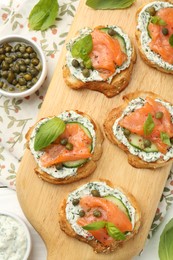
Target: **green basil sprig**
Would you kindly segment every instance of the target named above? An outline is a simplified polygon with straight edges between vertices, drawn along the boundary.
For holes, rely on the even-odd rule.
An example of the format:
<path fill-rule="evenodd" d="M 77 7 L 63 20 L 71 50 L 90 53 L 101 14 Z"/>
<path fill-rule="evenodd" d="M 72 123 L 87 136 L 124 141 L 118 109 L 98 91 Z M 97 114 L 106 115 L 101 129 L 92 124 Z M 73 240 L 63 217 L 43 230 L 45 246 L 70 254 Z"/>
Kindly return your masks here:
<path fill-rule="evenodd" d="M 169 145 L 167 146 L 171 146 L 170 138 L 168 134 L 164 132 L 161 132 L 160 135 L 161 139 L 163 143 Z"/>
<path fill-rule="evenodd" d="M 147 136 L 152 133 L 153 130 L 155 126 L 154 122 L 152 118 L 152 115 L 149 113 L 147 118 L 145 122 L 143 127 L 144 133 L 146 136 Z"/>
<path fill-rule="evenodd" d="M 29 25 L 31 29 L 35 30 L 39 30 L 43 31 L 50 27 L 50 26 L 54 24 L 59 8 L 58 1 L 56 0 L 40 0 L 33 8 L 30 13 L 29 18 Z"/>
<path fill-rule="evenodd" d="M 173 254 L 173 217 L 166 225 L 160 237 L 159 246 L 159 256 L 160 260 L 172 260 Z"/>
<path fill-rule="evenodd" d="M 91 60 L 89 56 L 89 54 L 92 50 L 93 46 L 92 38 L 91 34 L 89 34 L 75 42 L 72 46 L 71 52 L 73 57 L 76 58 L 81 58 L 84 62 L 84 63 L 87 68 L 91 68 Z"/>
<path fill-rule="evenodd" d="M 96 10 L 113 9 L 124 9 L 129 7 L 137 0 L 87 0 L 86 3 L 86 5 Z"/>
<path fill-rule="evenodd" d="M 169 38 L 169 43 L 173 48 L 173 33 Z"/>
<path fill-rule="evenodd" d="M 64 132 L 65 128 L 65 123 L 60 119 L 56 117 L 54 117 L 41 125 L 38 130 L 35 136 L 34 146 L 34 150 L 37 151 L 38 151 L 46 147 L 54 141 Z"/>
<path fill-rule="evenodd" d="M 126 237 L 125 234 L 120 231 L 113 223 L 105 221 L 96 221 L 98 222 L 94 222 L 85 226 L 83 226 L 83 229 L 88 230 L 98 230 L 105 227 L 106 228 L 109 235 L 110 236 L 116 240 L 125 240 Z"/>
<path fill-rule="evenodd" d="M 152 16 L 151 19 L 151 23 L 163 26 L 167 25 L 165 21 L 158 16 Z"/>

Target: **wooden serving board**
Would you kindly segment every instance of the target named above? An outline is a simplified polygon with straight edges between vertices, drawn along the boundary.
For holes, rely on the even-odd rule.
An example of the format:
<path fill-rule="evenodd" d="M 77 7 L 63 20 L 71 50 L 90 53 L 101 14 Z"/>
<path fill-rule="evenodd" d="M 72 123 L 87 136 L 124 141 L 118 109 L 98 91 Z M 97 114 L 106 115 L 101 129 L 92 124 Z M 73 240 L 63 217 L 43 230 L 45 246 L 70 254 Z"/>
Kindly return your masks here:
<path fill-rule="evenodd" d="M 96 171 L 89 177 L 74 184 L 62 185 L 52 185 L 39 179 L 34 172 L 35 162 L 29 150 L 26 150 L 17 175 L 17 193 L 20 204 L 27 218 L 43 239 L 47 247 L 48 255 L 48 259 L 53 260 L 57 260 L 61 259 L 66 260 L 72 259 L 89 260 L 101 259 L 127 260 L 138 254 L 144 246 L 145 241 L 152 222 L 167 178 L 170 170 L 171 164 L 159 170 L 151 170 L 135 169 L 128 164 L 126 155 L 118 148 L 113 145 L 105 138 L 103 145 L 103 155 L 99 161 Z M 137 236 L 115 252 L 109 255 L 95 254 L 90 246 L 69 237 L 60 230 L 58 218 L 59 205 L 63 198 L 71 191 L 84 183 L 99 178 L 105 178 L 110 180 L 116 185 L 124 187 L 135 196 L 140 205 L 142 213 L 142 226 Z M 109 111 L 114 107 L 119 105 L 122 101 L 122 95 L 137 90 L 147 90 L 155 92 L 159 94 L 170 101 L 173 99 L 172 82 L 172 76 L 157 71 L 147 66 L 138 55 L 137 61 L 134 67 L 131 82 L 124 92 L 114 98 L 108 99 L 103 94 L 88 90 L 76 91 L 69 88 L 64 83 L 61 69 L 64 63 L 65 47 L 64 47 L 53 77 L 40 112 L 38 118 L 52 115 L 56 115 L 67 109 L 77 109 L 85 112 L 89 114 L 100 123 L 101 129 L 105 118 Z M 150 2 L 145 0 L 138 1 L 130 8 L 125 10 L 103 11 L 94 11 L 85 5 L 86 0 L 81 0 L 77 13 L 68 36 L 68 40 L 73 36 L 78 29 L 87 26 L 94 27 L 98 25 L 109 25 L 114 24 L 122 27 L 123 30 L 130 35 L 135 44 L 135 15 L 138 8 L 143 4 Z"/>

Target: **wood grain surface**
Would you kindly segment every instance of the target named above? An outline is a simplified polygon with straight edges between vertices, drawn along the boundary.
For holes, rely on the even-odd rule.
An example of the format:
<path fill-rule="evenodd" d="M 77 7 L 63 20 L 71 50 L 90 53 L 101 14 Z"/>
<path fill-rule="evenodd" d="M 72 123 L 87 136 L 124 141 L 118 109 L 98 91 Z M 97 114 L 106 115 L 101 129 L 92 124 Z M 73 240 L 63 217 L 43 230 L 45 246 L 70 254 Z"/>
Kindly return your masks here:
<path fill-rule="evenodd" d="M 30 152 L 27 149 L 24 155 L 17 174 L 17 193 L 20 204 L 27 218 L 43 239 L 47 247 L 48 255 L 48 260 L 82 260 L 110 259 L 119 260 L 126 260 L 131 259 L 140 252 L 144 245 L 160 199 L 171 165 L 157 170 L 148 170 L 136 169 L 128 164 L 126 155 L 118 148 L 113 145 L 105 138 L 103 145 L 103 155 L 99 161 L 96 171 L 89 177 L 76 183 L 65 185 L 52 185 L 39 179 L 34 172 L 35 162 Z M 95 254 L 90 246 L 69 237 L 60 230 L 58 222 L 58 214 L 60 202 L 69 192 L 88 181 L 97 179 L 98 178 L 106 178 L 112 181 L 115 185 L 122 186 L 133 194 L 139 202 L 142 213 L 142 226 L 137 236 L 115 252 L 109 255 Z M 64 62 L 65 46 L 56 67 L 54 75 L 50 84 L 43 104 L 37 119 L 51 115 L 56 115 L 67 109 L 77 109 L 91 115 L 94 119 L 98 121 L 103 130 L 102 126 L 106 116 L 112 108 L 119 105 L 122 101 L 122 95 L 137 90 L 149 90 L 159 94 L 170 101 L 173 99 L 172 82 L 172 76 L 160 72 L 147 66 L 141 59 L 138 54 L 137 61 L 134 67 L 132 78 L 128 87 L 120 95 L 110 99 L 106 98 L 103 94 L 88 90 L 76 91 L 69 88 L 65 85 L 62 76 L 62 67 Z M 77 30 L 85 26 L 94 27 L 98 25 L 119 25 L 131 37 L 135 44 L 135 25 L 136 27 L 135 15 L 138 8 L 143 4 L 150 1 L 139 0 L 130 8 L 125 10 L 103 11 L 94 11 L 85 5 L 85 0 L 81 0 L 77 13 L 68 36 L 68 39 L 73 36 Z"/>

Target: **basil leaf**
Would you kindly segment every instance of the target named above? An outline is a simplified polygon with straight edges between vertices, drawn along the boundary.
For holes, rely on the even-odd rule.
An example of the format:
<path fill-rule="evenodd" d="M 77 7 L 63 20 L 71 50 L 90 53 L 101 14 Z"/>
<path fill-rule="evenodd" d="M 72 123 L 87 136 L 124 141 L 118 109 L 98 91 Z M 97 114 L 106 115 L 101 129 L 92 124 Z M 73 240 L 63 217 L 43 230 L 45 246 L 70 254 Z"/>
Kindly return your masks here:
<path fill-rule="evenodd" d="M 29 25 L 31 29 L 35 30 L 39 30 L 43 31 L 50 27 L 50 26 L 54 24 L 58 11 L 59 7 L 58 2 L 57 0 L 40 0 L 33 8 L 30 13 L 29 18 Z"/>
<path fill-rule="evenodd" d="M 167 133 L 163 132 L 161 132 L 160 135 L 161 139 L 163 143 L 169 145 L 167 146 L 171 146 L 170 139 L 169 135 Z"/>
<path fill-rule="evenodd" d="M 173 48 L 173 33 L 169 38 L 169 43 Z"/>
<path fill-rule="evenodd" d="M 166 24 L 166 22 L 158 16 L 152 16 L 151 19 L 151 23 L 163 26 L 167 25 Z"/>
<path fill-rule="evenodd" d="M 159 246 L 159 256 L 160 260 L 171 260 L 173 256 L 173 217 L 166 225 L 160 237 Z"/>
<path fill-rule="evenodd" d="M 40 150 L 46 147 L 54 141 L 55 141 L 58 136 L 59 136 L 64 132 L 65 128 L 65 123 L 60 119 L 56 117 L 49 120 L 40 126 L 35 136 L 34 147 L 35 151 L 36 151 Z"/>
<path fill-rule="evenodd" d="M 85 62 L 83 63 L 89 67 L 87 68 L 91 67 L 91 60 L 89 56 L 89 54 L 92 50 L 93 46 L 92 38 L 91 34 L 88 35 L 80 39 L 72 45 L 72 47 L 71 52 L 73 57 L 78 58 L 80 58 Z"/>
<path fill-rule="evenodd" d="M 86 5 L 96 10 L 103 9 L 101 10 L 106 9 L 122 9 L 130 7 L 135 1 L 136 0 L 87 0 L 86 3 Z"/>
<path fill-rule="evenodd" d="M 154 122 L 152 118 L 152 115 L 149 113 L 147 118 L 145 122 L 143 127 L 144 133 L 146 136 L 152 133 L 153 130 L 155 126 Z"/>
<path fill-rule="evenodd" d="M 90 224 L 83 226 L 82 228 L 86 230 L 98 230 L 105 227 L 106 223 L 106 221 L 97 221 L 99 222 L 94 222 Z"/>
<path fill-rule="evenodd" d="M 125 234 L 120 231 L 113 223 L 109 222 L 106 223 L 106 228 L 109 235 L 110 236 L 116 240 L 125 240 L 126 237 Z"/>

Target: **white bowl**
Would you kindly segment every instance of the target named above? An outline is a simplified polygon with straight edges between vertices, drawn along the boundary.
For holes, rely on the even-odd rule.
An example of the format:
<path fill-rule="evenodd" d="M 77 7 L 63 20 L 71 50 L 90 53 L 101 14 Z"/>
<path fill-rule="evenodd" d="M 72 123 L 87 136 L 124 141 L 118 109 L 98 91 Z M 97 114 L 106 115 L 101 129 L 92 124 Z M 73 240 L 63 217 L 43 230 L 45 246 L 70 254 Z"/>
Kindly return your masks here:
<path fill-rule="evenodd" d="M 4 250 L 10 249 L 10 245 L 12 248 L 12 244 L 14 247 L 14 241 L 18 241 L 19 248 L 21 250 L 22 247 L 21 242 L 22 244 L 22 240 L 21 233 L 23 236 L 26 240 L 26 249 L 23 253 L 23 257 L 21 259 L 23 260 L 27 260 L 30 254 L 31 248 L 31 239 L 29 231 L 26 225 L 18 216 L 13 213 L 5 211 L 5 212 L 0 211 L 0 217 L 2 222 L 3 220 L 4 227 L 3 227 L 6 231 L 3 233 L 6 235 L 6 239 L 4 235 L 3 238 L 0 235 L 0 239 L 3 239 L 3 241 L 0 240 L 0 244 L 2 248 L 0 248 L 1 253 L 2 255 L 2 251 L 4 247 L 5 248 Z M 14 224 L 16 228 L 17 227 L 21 228 L 21 232 L 20 237 L 19 237 L 19 233 L 15 238 L 15 233 L 17 229 L 14 228 Z M 3 232 L 4 231 L 1 231 L 2 226 L 0 224 L 0 233 L 2 236 Z M 15 259 L 19 259 L 14 257 L 14 254 L 11 259 L 13 258 Z M 4 220 L 4 215 L 6 218 L 6 220 Z M 19 249 L 18 248 L 15 247 L 15 249 Z M 3 219 L 1 218 L 2 216 L 3 218 Z M 18 240 L 17 240 L 18 238 L 20 239 Z M 8 223 L 10 222 L 11 224 Z M 12 227 L 13 224 L 13 229 Z M 11 240 L 10 238 L 11 235 Z M 8 239 L 7 237 L 8 235 Z M 4 242 L 4 246 L 3 244 Z"/>
<path fill-rule="evenodd" d="M 44 81 L 46 77 L 47 73 L 47 66 L 45 57 L 43 52 L 40 46 L 38 45 L 32 40 L 26 37 L 18 35 L 9 35 L 2 38 L 0 38 L 0 47 L 3 43 L 7 42 L 9 43 L 16 42 L 29 44 L 34 50 L 37 53 L 38 57 L 39 58 L 42 65 L 42 69 L 38 80 L 32 87 L 23 91 L 13 92 L 7 91 L 0 88 L 0 94 L 2 94 L 2 95 L 14 98 L 22 98 L 28 96 L 29 96 L 35 92 L 40 88 Z"/>

